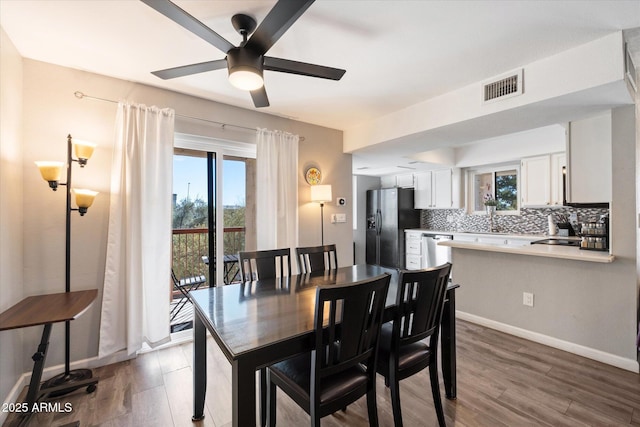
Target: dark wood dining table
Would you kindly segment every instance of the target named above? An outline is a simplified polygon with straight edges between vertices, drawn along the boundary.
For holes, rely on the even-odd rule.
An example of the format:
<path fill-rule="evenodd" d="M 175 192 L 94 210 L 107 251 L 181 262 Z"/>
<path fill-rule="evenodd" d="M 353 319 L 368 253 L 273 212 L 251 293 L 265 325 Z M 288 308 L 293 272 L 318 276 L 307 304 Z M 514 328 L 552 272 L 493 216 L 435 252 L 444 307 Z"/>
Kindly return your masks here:
<path fill-rule="evenodd" d="M 189 293 L 194 307 L 194 363 L 193 368 L 194 402 L 193 421 L 203 419 L 207 384 L 206 353 L 206 331 L 208 330 L 232 366 L 232 425 L 245 427 L 256 425 L 256 370 L 298 354 L 309 351 L 313 348 L 313 320 L 317 287 L 361 281 L 386 273 L 392 275 L 386 301 L 385 320 L 391 320 L 395 310 L 398 270 L 374 265 L 355 265 L 317 273 L 294 275 L 284 278 L 261 280 L 199 290 Z M 441 327 L 441 348 L 444 384 L 447 398 L 454 399 L 456 395 L 455 308 L 455 290 L 459 285 L 449 284 Z"/>

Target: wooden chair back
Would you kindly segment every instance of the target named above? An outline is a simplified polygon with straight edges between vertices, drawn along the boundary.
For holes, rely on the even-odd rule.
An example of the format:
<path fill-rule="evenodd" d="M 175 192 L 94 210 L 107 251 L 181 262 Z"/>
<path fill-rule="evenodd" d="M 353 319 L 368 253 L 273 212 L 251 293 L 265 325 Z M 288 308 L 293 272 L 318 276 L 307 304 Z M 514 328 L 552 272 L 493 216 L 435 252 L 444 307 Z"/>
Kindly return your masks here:
<path fill-rule="evenodd" d="M 437 334 L 441 320 L 451 267 L 451 263 L 446 263 L 440 266 L 424 270 L 410 271 L 401 271 L 398 280 L 398 290 L 396 302 L 397 310 L 393 325 L 393 329 L 391 349 L 396 351 L 402 346 L 407 345 L 426 338 L 435 336 L 437 341 Z"/>
<path fill-rule="evenodd" d="M 312 352 L 311 365 L 311 384 L 318 387 L 323 378 L 338 374 L 361 363 L 368 367 L 369 380 L 375 383 L 375 372 L 378 339 L 382 322 L 387 292 L 391 276 L 386 273 L 372 279 L 340 286 L 319 287 L 316 292 L 316 304 L 314 320 L 315 334 L 315 348 Z M 311 396 L 319 397 L 318 390 L 311 390 Z"/>
<path fill-rule="evenodd" d="M 338 268 L 336 246 L 334 243 L 329 245 L 311 247 L 302 247 L 296 248 L 296 257 L 299 273 L 310 273 L 316 271 L 330 270 Z"/>
<path fill-rule="evenodd" d="M 290 248 L 285 249 L 267 250 L 259 251 L 239 252 L 239 261 L 242 280 L 247 281 L 262 279 L 291 276 L 291 271 Z"/>

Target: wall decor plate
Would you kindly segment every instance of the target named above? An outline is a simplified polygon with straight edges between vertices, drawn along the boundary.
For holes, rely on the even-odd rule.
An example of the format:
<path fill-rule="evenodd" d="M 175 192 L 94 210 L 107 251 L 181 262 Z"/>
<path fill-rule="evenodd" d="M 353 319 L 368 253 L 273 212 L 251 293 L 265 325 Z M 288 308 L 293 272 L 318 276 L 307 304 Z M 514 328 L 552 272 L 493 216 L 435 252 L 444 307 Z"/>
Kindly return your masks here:
<path fill-rule="evenodd" d="M 315 185 L 320 184 L 321 180 L 321 173 L 319 169 L 315 167 L 312 167 L 307 170 L 305 174 L 305 178 L 308 184 L 313 185 Z"/>

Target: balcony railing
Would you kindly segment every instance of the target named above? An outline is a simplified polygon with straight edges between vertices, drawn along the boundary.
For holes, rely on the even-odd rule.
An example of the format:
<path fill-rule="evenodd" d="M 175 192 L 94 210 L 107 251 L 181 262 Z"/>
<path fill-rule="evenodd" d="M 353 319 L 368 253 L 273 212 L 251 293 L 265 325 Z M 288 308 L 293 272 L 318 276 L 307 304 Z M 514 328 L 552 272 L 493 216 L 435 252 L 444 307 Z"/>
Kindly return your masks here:
<path fill-rule="evenodd" d="M 209 247 L 208 230 L 205 228 L 197 228 L 195 229 L 174 229 L 172 239 L 173 268 L 176 275 L 179 278 L 203 274 L 207 277 L 207 283 L 211 284 L 208 269 L 202 260 L 202 255 L 208 255 Z M 240 251 L 243 251 L 245 246 L 245 227 L 225 227 L 223 231 L 224 254 L 236 254 Z M 235 270 L 232 270 L 228 276 L 232 278 L 236 277 Z M 238 268 L 237 264 L 229 267 L 233 269 Z"/>

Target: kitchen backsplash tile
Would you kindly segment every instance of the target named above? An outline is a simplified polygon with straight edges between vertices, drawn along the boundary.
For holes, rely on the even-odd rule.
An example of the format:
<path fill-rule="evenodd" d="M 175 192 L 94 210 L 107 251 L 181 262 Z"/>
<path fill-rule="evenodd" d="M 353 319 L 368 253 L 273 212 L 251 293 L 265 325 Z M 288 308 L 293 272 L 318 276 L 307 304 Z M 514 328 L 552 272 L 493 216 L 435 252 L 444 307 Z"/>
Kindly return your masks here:
<path fill-rule="evenodd" d="M 559 215 L 566 215 L 577 214 L 579 223 L 598 219 L 601 215 L 610 213 L 608 209 L 598 208 L 578 208 L 565 207 L 561 208 L 522 208 L 519 215 L 493 215 L 493 231 L 498 232 L 518 234 L 535 234 L 546 235 L 548 231 L 548 215 L 554 215 L 557 223 Z M 421 211 L 421 228 L 444 231 L 460 231 L 483 232 L 489 231 L 489 216 L 485 214 L 467 214 L 466 209 L 435 209 Z"/>

